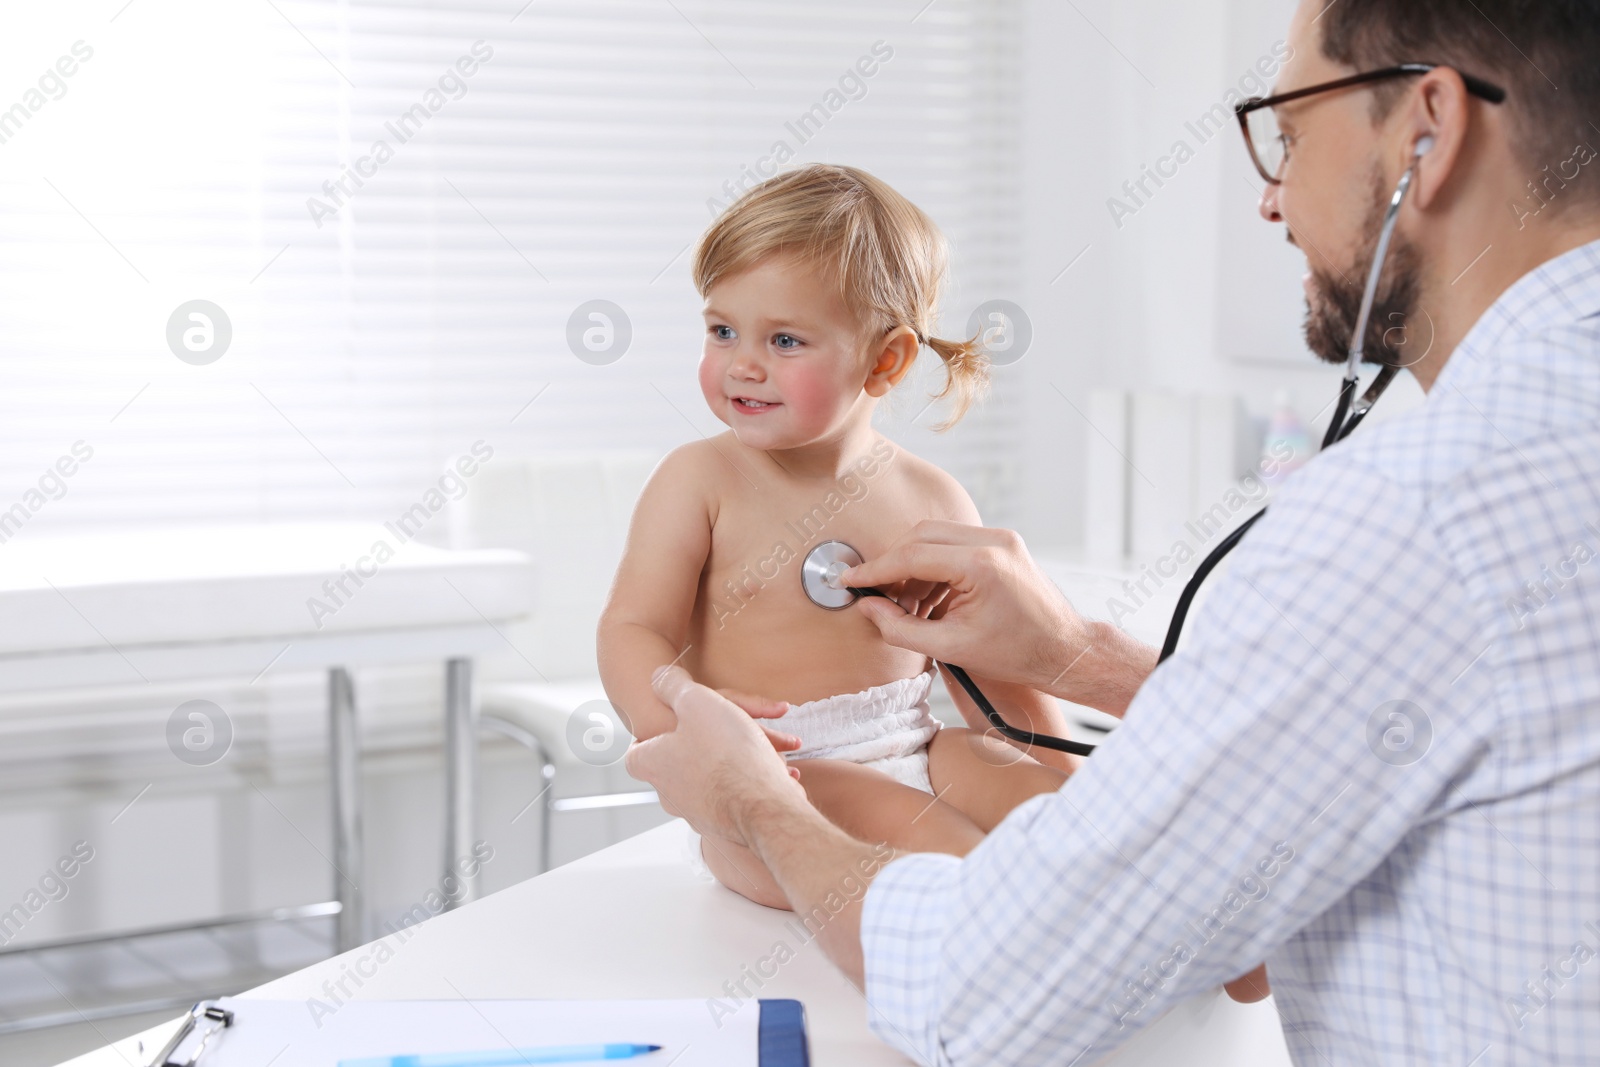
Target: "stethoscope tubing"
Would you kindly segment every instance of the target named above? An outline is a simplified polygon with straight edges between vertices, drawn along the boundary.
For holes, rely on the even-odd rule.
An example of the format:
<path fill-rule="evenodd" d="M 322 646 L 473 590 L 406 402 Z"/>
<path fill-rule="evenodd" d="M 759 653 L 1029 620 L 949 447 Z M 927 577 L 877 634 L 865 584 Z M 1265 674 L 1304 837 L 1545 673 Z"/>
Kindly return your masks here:
<path fill-rule="evenodd" d="M 1174 609 L 1158 660 L 1158 666 L 1175 652 L 1190 606 L 1202 583 L 1227 554 L 1233 550 L 1252 526 L 1266 514 L 1267 508 L 1263 507 L 1236 528 L 1203 559 L 1185 586 Z M 1349 380 L 1344 383 L 1334 417 L 1322 446 L 1324 450 L 1349 435 L 1362 421 L 1397 372 L 1393 366 L 1384 366 L 1356 407 L 1355 413 L 1346 420 L 1355 383 Z"/>
<path fill-rule="evenodd" d="M 1359 308 L 1343 381 L 1333 414 L 1321 446 L 1323 451 L 1347 437 L 1361 423 L 1399 371 L 1394 365 L 1384 365 L 1358 403 L 1356 396 L 1360 366 L 1364 354 L 1366 333 L 1400 208 L 1414 176 L 1414 163 L 1403 174 L 1387 207 Z M 1233 531 L 1207 555 L 1186 584 L 1175 607 L 1158 661 L 1158 665 L 1174 654 L 1191 604 L 1202 582 L 1268 510 L 1265 506 Z"/>
<path fill-rule="evenodd" d="M 1014 727 L 1007 723 L 963 667 L 941 661 L 941 665 L 948 670 L 998 733 L 1023 745 L 1040 747 L 1087 757 L 1094 751 L 1095 746 L 1046 734 L 1040 734 Z M 848 591 L 858 596 L 875 596 L 894 599 L 879 589 L 867 587 L 847 587 Z"/>

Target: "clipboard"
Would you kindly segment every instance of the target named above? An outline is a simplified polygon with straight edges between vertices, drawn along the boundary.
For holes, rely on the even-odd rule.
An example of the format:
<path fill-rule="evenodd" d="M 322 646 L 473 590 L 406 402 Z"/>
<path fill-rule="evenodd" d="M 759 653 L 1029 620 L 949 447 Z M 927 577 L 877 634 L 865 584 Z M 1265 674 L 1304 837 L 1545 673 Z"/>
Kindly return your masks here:
<path fill-rule="evenodd" d="M 607 1040 L 646 1040 L 663 1045 L 660 1052 L 628 1061 L 631 1067 L 753 1065 L 757 1067 L 810 1067 L 804 1004 L 793 999 L 764 999 L 743 1004 L 729 1017 L 724 1002 L 696 999 L 674 1000 L 560 1001 L 547 1000 L 349 1001 L 327 1020 L 306 1012 L 310 1002 L 223 998 L 195 1004 L 166 1045 L 151 1059 L 140 1059 L 138 1067 L 235 1067 L 283 1056 L 282 1062 L 330 1067 L 349 1057 L 576 1043 L 574 1036 L 605 1030 Z"/>

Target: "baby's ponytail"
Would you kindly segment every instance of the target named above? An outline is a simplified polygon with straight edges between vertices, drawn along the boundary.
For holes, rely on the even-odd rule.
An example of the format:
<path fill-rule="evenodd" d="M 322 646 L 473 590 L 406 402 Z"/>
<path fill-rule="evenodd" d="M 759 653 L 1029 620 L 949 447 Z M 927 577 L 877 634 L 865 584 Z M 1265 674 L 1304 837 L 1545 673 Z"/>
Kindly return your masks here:
<path fill-rule="evenodd" d="M 947 382 L 943 390 L 936 394 L 936 400 L 954 394 L 954 406 L 947 419 L 935 428 L 940 432 L 946 431 L 958 422 L 989 385 L 989 357 L 978 336 L 964 341 L 952 341 L 930 336 L 925 343 L 943 360 L 947 376 Z"/>

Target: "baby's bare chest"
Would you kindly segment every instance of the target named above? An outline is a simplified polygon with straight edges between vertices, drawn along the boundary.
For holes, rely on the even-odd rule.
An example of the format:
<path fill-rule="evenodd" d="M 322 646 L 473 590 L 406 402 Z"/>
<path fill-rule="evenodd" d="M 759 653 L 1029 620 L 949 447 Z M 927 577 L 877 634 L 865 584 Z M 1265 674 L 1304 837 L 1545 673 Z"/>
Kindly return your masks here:
<path fill-rule="evenodd" d="M 885 479 L 883 483 L 857 482 L 847 488 L 834 486 L 815 493 L 771 490 L 741 494 L 723 502 L 712 531 L 712 544 L 702 581 L 702 595 L 733 609 L 750 608 L 759 600 L 765 609 L 787 613 L 820 611 L 804 597 L 800 576 L 806 555 L 822 542 L 839 541 L 851 546 L 865 560 L 883 554 L 929 514 L 926 502 L 919 502 Z"/>
<path fill-rule="evenodd" d="M 871 622 L 856 610 L 827 611 L 808 600 L 801 585 L 802 564 L 812 548 L 826 541 L 843 541 L 868 560 L 883 554 L 935 511 L 937 506 L 891 470 L 881 470 L 878 478 L 854 478 L 818 487 L 797 488 L 780 483 L 757 486 L 742 485 L 721 498 L 713 525 L 711 550 L 701 577 L 690 629 L 692 670 L 707 684 L 745 689 L 793 702 L 858 690 L 912 674 L 924 667 L 923 656 L 887 645 Z"/>

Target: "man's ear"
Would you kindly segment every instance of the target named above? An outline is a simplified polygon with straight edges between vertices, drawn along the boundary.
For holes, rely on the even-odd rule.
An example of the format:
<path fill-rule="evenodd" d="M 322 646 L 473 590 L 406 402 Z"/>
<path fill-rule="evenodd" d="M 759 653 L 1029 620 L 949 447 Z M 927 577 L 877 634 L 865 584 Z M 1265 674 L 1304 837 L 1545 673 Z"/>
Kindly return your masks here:
<path fill-rule="evenodd" d="M 1410 195 L 1417 207 L 1425 210 L 1438 200 L 1452 175 L 1461 164 L 1471 117 L 1472 100 L 1458 72 L 1447 67 L 1439 67 L 1423 76 L 1418 86 L 1418 92 L 1412 95 L 1400 127 L 1405 136 L 1403 166 L 1409 167 L 1415 160 L 1417 169 Z"/>
<path fill-rule="evenodd" d="M 921 347 L 913 328 L 905 324 L 894 329 L 873 344 L 872 356 L 873 361 L 864 384 L 865 392 L 874 397 L 882 397 L 908 374 Z"/>

